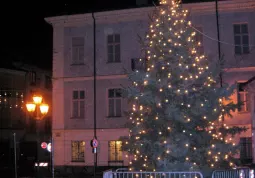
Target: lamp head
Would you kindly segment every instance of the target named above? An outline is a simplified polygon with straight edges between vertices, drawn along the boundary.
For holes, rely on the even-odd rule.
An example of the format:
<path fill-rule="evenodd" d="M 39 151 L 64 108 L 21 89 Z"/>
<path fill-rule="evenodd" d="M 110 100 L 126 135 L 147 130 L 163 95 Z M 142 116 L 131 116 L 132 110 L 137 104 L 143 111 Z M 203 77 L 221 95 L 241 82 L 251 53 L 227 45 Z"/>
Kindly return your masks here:
<path fill-rule="evenodd" d="M 37 104 L 41 104 L 42 102 L 42 96 L 38 95 L 34 95 L 33 98 L 34 103 Z"/>
<path fill-rule="evenodd" d="M 41 104 L 40 106 L 40 110 L 41 114 L 46 115 L 48 112 L 49 108 L 48 104 Z"/>
<path fill-rule="evenodd" d="M 36 104 L 32 103 L 27 103 L 26 106 L 28 112 L 34 112 L 36 107 Z"/>

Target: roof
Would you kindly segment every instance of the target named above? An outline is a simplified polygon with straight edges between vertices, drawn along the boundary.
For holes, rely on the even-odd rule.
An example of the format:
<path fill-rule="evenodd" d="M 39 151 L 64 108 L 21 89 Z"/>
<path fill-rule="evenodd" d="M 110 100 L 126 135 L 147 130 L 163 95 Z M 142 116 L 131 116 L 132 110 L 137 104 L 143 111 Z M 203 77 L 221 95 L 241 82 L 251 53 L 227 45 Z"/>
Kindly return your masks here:
<path fill-rule="evenodd" d="M 143 5 L 137 5 L 136 2 L 138 0 L 121 0 L 121 4 L 119 0 L 109 0 L 105 1 L 99 0 L 86 0 L 88 1 L 76 3 L 78 2 L 68 2 L 68 4 L 61 8 L 60 6 L 60 11 L 56 14 L 54 15 L 58 16 L 67 15 L 81 14 L 94 12 L 98 12 L 109 11 L 125 9 L 136 8 L 147 7 L 157 5 L 159 4 L 158 0 L 140 0 Z M 212 2 L 216 0 L 182 0 L 183 5 L 184 4 L 191 3 Z M 146 1 L 149 3 L 145 4 L 142 3 Z M 221 1 L 227 1 L 225 0 L 218 0 Z"/>
<path fill-rule="evenodd" d="M 6 69 L 19 71 L 26 72 L 26 70 L 20 68 L 15 65 L 14 65 L 12 61 L 5 60 L 1 60 L 0 64 L 0 68 L 2 69 Z"/>
<path fill-rule="evenodd" d="M 124 8 L 107 8 L 108 6 L 104 8 L 100 9 L 96 9 L 93 11 L 96 19 L 97 23 L 103 23 L 121 21 L 129 20 L 134 19 L 138 20 L 141 19 L 148 18 L 148 14 L 152 12 L 154 8 L 152 4 L 147 6 L 131 6 Z M 92 23 L 92 10 L 85 12 L 78 12 L 75 14 L 70 14 L 66 13 L 65 15 L 50 17 L 45 18 L 46 22 L 53 25 L 63 25 L 68 26 L 87 23 Z M 255 8 L 255 0 L 219 0 L 219 12 L 234 11 L 249 11 L 249 10 L 253 12 Z M 193 13 L 215 13 L 215 2 L 210 0 L 201 2 L 200 3 L 185 3 L 184 6 L 185 9 L 189 9 Z M 191 2 L 188 0 L 184 1 L 187 2 Z M 194 0 L 196 2 L 199 0 Z"/>

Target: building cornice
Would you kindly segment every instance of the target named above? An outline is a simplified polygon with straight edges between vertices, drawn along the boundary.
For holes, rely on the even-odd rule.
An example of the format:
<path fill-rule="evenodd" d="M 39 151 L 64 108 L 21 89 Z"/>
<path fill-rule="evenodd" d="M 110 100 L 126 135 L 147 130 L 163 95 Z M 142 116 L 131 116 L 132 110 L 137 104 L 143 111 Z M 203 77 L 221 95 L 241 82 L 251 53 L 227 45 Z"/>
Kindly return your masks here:
<path fill-rule="evenodd" d="M 97 23 L 107 23 L 120 22 L 143 19 L 148 19 L 148 15 L 153 12 L 156 7 L 145 7 L 141 8 L 136 8 L 119 10 L 99 12 L 94 13 Z M 77 26 L 87 24 L 91 24 L 93 19 L 91 13 L 85 13 L 87 14 L 66 15 L 53 17 L 49 17 L 45 18 L 46 22 L 54 26 Z M 238 12 L 246 12 L 251 11 L 252 13 L 255 9 L 255 0 L 230 0 L 228 1 L 219 1 L 219 12 L 229 12 L 233 11 Z M 197 14 L 195 13 L 202 14 L 200 13 L 206 14 L 215 13 L 215 2 L 204 2 L 202 3 L 197 3 L 183 4 L 184 8 L 189 10 L 193 14 Z"/>
<path fill-rule="evenodd" d="M 64 82 L 81 81 L 86 81 L 95 79 L 92 77 L 94 76 L 77 76 L 79 77 L 74 76 L 76 77 L 57 77 L 52 79 L 55 80 L 63 80 Z M 96 80 L 101 80 L 118 79 L 126 79 L 128 77 L 127 74 L 121 74 L 119 75 L 100 75 L 96 76 Z M 228 73 L 235 72 L 255 72 L 255 67 L 247 67 L 243 68 L 227 68 L 223 70 Z"/>
<path fill-rule="evenodd" d="M 226 72 L 255 72 L 255 67 L 242 67 L 244 68 L 241 67 L 239 68 L 227 68 L 223 70 Z"/>
<path fill-rule="evenodd" d="M 26 74 L 26 72 L 25 71 L 17 70 L 2 68 L 0 68 L 0 73 L 12 74 L 17 75 L 22 75 L 22 76 Z"/>
<path fill-rule="evenodd" d="M 53 80 L 63 80 L 65 82 L 80 81 L 86 81 L 95 79 L 92 77 L 94 76 L 82 76 L 78 77 L 69 77 L 57 78 L 53 78 Z M 127 75 L 123 74 L 121 75 L 106 75 L 96 76 L 96 80 L 102 80 L 117 79 L 123 79 L 127 78 Z"/>

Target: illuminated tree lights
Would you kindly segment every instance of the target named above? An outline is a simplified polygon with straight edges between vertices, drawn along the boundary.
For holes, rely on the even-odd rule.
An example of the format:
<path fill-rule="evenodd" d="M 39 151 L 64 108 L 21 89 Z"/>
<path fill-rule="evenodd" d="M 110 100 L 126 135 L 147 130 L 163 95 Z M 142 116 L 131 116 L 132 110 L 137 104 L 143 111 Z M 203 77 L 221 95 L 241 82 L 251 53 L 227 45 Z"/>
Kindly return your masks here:
<path fill-rule="evenodd" d="M 148 65 L 146 71 L 136 71 L 129 75 L 129 79 L 133 82 L 132 86 L 126 89 L 127 98 L 133 105 L 128 113 L 129 117 L 128 127 L 130 128 L 130 134 L 128 138 L 123 138 L 123 149 L 129 153 L 126 156 L 130 155 L 130 170 L 147 171 L 169 171 L 196 170 L 205 171 L 209 169 L 233 167 L 237 162 L 232 156 L 237 153 L 238 148 L 232 141 L 232 136 L 245 130 L 245 128 L 233 127 L 231 128 L 226 125 L 223 118 L 226 115 L 230 116 L 230 112 L 235 110 L 240 105 L 232 103 L 229 97 L 234 92 L 235 86 L 224 85 L 223 87 L 219 87 L 219 75 L 221 71 L 220 64 L 209 62 L 204 54 L 199 54 L 196 49 L 202 44 L 195 40 L 196 33 L 191 29 L 191 22 L 187 20 L 188 11 L 181 8 L 179 2 L 173 1 L 168 6 L 165 1 L 161 1 L 161 6 L 157 7 L 153 17 L 153 21 L 150 26 L 150 30 L 145 41 L 145 46 L 147 54 Z"/>

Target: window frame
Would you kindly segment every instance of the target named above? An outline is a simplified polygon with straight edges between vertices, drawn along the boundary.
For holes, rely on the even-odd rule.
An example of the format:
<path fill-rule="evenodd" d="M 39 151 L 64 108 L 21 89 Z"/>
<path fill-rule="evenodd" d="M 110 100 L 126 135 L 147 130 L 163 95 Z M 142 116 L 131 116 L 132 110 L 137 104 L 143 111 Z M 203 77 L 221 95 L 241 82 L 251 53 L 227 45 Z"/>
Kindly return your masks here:
<path fill-rule="evenodd" d="M 110 100 L 109 95 L 109 90 L 113 90 L 111 89 L 116 90 L 118 89 L 123 90 L 119 87 L 115 87 L 113 88 L 107 88 L 106 92 L 107 102 L 107 117 L 110 118 L 117 118 L 122 117 L 123 111 L 123 100 L 122 96 L 118 97 L 113 97 L 114 101 L 119 98 L 121 103 L 120 112 L 121 113 L 120 116 L 117 116 L 116 113 L 116 105 L 115 103 L 117 102 L 114 102 L 114 115 L 110 115 L 109 108 L 110 107 L 109 103 L 110 105 L 109 100 Z"/>
<path fill-rule="evenodd" d="M 111 162 L 117 162 L 125 160 L 123 158 L 123 152 L 121 148 L 123 145 L 122 141 L 116 140 L 111 140 L 109 141 L 108 142 L 108 161 Z M 114 150 L 115 156 L 114 154 L 114 159 L 111 159 L 111 142 L 114 142 Z M 120 147 L 118 150 L 117 145 L 118 145 L 117 142 L 120 142 Z M 120 160 L 119 158 L 120 156 Z"/>
<path fill-rule="evenodd" d="M 72 89 L 71 96 L 71 119 L 85 119 L 86 117 L 86 90 L 84 89 L 74 89 L 73 91 Z M 78 117 L 74 116 L 74 101 L 77 101 L 78 103 Z M 84 114 L 83 116 L 85 117 L 81 117 L 81 111 L 80 102 L 83 101 L 84 103 Z M 78 99 L 74 99 L 74 92 L 77 91 L 78 93 Z M 84 97 L 82 100 L 80 97 L 80 92 L 83 91 L 84 93 Z"/>
<path fill-rule="evenodd" d="M 29 77 L 30 85 L 36 85 L 37 79 L 37 75 L 35 71 L 30 71 L 29 73 Z"/>
<path fill-rule="evenodd" d="M 245 161 L 249 160 L 252 161 L 253 153 L 252 148 L 253 150 L 252 145 L 252 137 L 240 137 L 239 141 L 240 147 L 240 159 L 241 161 Z"/>
<path fill-rule="evenodd" d="M 248 22 L 241 22 L 239 23 L 233 23 L 233 29 L 234 45 L 235 45 L 234 48 L 234 54 L 237 55 L 246 55 L 250 53 L 250 43 L 249 24 Z M 246 53 L 242 52 L 244 51 L 244 46 L 242 38 L 245 35 L 249 36 L 248 37 L 248 52 Z M 239 54 L 240 53 L 236 53 L 236 48 L 238 44 L 236 44 L 235 38 L 236 36 L 240 36 L 240 46 L 239 46 L 241 49 L 241 53 Z M 241 28 L 242 30 L 241 26 L 243 25 L 247 25 L 247 33 L 242 33 Z M 235 31 L 235 25 L 239 25 L 240 30 L 240 34 L 236 34 Z"/>
<path fill-rule="evenodd" d="M 242 102 L 243 106 L 240 108 L 238 108 L 238 113 L 248 113 L 250 112 L 250 108 L 249 93 L 247 90 L 241 91 L 240 90 L 240 85 L 241 85 L 245 82 L 238 82 L 237 89 L 237 100 L 238 104 L 240 102 Z M 241 101 L 240 97 L 241 99 L 240 95 L 243 95 L 244 101 Z M 243 107 L 244 109 L 243 111 L 242 108 Z"/>
<path fill-rule="evenodd" d="M 148 59 L 146 58 L 131 58 L 131 70 L 134 71 L 138 71 L 136 70 L 141 71 L 147 71 L 148 65 Z"/>
<path fill-rule="evenodd" d="M 50 76 L 46 75 L 45 74 L 45 79 L 44 84 L 45 82 L 45 88 L 47 89 L 51 89 L 52 87 L 52 81 Z"/>
<path fill-rule="evenodd" d="M 106 38 L 107 54 L 107 63 L 121 63 L 121 37 L 120 33 L 115 33 L 111 34 L 107 34 Z M 112 61 L 110 60 L 109 59 L 109 48 L 107 47 L 112 46 L 113 48 L 112 57 L 113 57 Z M 119 58 L 120 59 L 116 60 L 116 46 L 119 45 Z M 109 36 L 113 36 L 113 41 L 114 42 L 110 43 L 108 41 Z M 119 42 L 116 42 L 115 39 L 116 37 L 114 36 L 119 35 Z"/>
<path fill-rule="evenodd" d="M 83 36 L 72 36 L 71 39 L 71 65 L 84 65 L 85 61 L 85 37 Z M 74 60 L 73 55 L 74 47 L 81 48 L 83 49 L 83 59 L 81 60 L 79 59 L 80 57 L 80 48 L 78 53 L 78 55 L 77 53 L 78 59 L 78 60 Z M 83 42 L 83 46 L 74 46 L 73 41 L 74 38 L 80 38 L 84 39 L 82 40 Z"/>
<path fill-rule="evenodd" d="M 71 140 L 71 162 L 85 162 L 86 145 L 86 142 L 81 140 Z M 73 151 L 73 142 L 77 142 L 76 143 L 78 142 L 78 154 L 81 154 L 82 153 L 81 151 L 80 144 L 83 143 L 84 143 L 83 147 L 83 158 L 81 157 L 80 159 L 80 155 L 78 155 L 76 160 L 73 155 L 74 154 Z"/>

